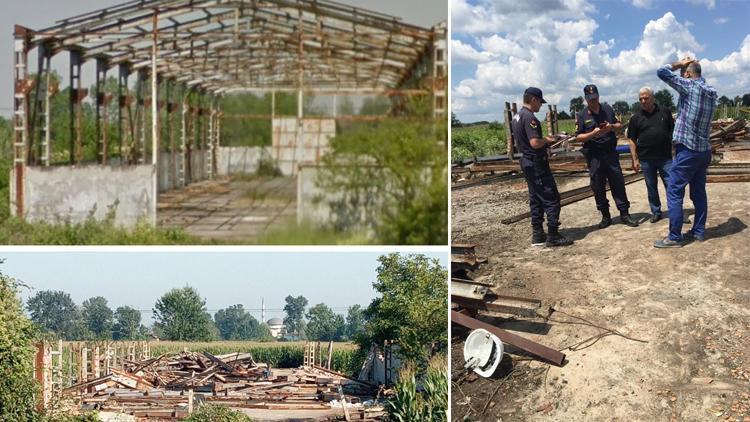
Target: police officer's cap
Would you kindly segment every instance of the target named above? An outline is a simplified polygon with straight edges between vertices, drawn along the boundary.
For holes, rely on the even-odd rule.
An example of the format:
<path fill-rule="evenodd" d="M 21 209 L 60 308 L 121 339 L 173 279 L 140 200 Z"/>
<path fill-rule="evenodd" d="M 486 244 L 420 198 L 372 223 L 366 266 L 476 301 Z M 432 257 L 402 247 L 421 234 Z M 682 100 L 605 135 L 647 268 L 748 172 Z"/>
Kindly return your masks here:
<path fill-rule="evenodd" d="M 524 94 L 526 94 L 531 95 L 540 99 L 542 104 L 543 103 L 548 103 L 543 99 L 542 90 L 538 88 L 534 87 L 529 87 L 525 90 Z"/>
<path fill-rule="evenodd" d="M 599 98 L 599 95 L 598 90 L 596 86 L 592 84 L 591 84 L 584 86 L 584 92 L 585 98 L 588 102 L 590 100 Z"/>

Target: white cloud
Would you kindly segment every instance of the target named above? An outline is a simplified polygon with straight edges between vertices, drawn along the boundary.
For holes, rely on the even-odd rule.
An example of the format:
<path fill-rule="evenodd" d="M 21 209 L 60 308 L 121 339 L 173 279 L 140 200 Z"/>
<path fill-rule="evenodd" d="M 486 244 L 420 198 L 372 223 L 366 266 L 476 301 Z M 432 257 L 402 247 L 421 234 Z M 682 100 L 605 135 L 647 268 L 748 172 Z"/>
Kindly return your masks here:
<path fill-rule="evenodd" d="M 632 0 L 633 7 L 647 9 L 652 7 L 652 0 Z"/>
<path fill-rule="evenodd" d="M 716 1 L 714 0 L 687 0 L 687 2 L 692 4 L 699 5 L 703 5 L 707 7 L 710 10 L 714 9 L 716 5 Z"/>
<path fill-rule="evenodd" d="M 709 82 L 717 85 L 722 84 L 720 93 L 730 92 L 747 93 L 750 86 L 750 74 L 746 71 L 750 65 L 750 35 L 746 35 L 737 52 L 733 52 L 721 59 L 715 60 L 700 60 L 703 74 Z"/>
<path fill-rule="evenodd" d="M 714 23 L 719 24 L 724 24 L 728 22 L 730 20 L 726 17 L 718 17 L 713 20 Z"/>
<path fill-rule="evenodd" d="M 594 37 L 598 24 L 590 15 L 596 11 L 582 3 L 578 12 L 555 1 L 550 0 L 552 12 L 538 14 L 539 8 L 535 9 L 537 14 L 524 12 L 522 7 L 511 8 L 500 13 L 496 12 L 498 5 L 504 1 L 479 0 L 480 6 L 469 5 L 463 0 L 451 0 L 464 13 L 454 17 L 453 32 L 465 34 L 466 44 L 458 41 L 459 56 L 476 64 L 473 75 L 455 83 L 453 87 L 453 110 L 465 121 L 500 119 L 504 101 L 519 101 L 523 90 L 529 86 L 537 86 L 544 91 L 545 99 L 566 109 L 570 99 L 582 95 L 582 87 L 589 82 L 597 84 L 604 100 L 610 102 L 624 100 L 630 103 L 637 101 L 637 90 L 647 84 L 658 90 L 667 87 L 655 77 L 656 70 L 662 65 L 688 55 L 699 58 L 704 48 L 691 32 L 688 21 L 678 19 L 671 11 L 645 24 L 639 42 L 632 49 L 618 49 L 618 39 L 601 40 Z M 717 60 L 701 60 L 703 71 L 709 82 L 715 85 L 721 94 L 734 95 L 738 92 L 746 92 L 750 82 L 750 72 L 743 71 L 750 66 L 750 35 L 747 36 L 737 51 Z M 467 29 L 456 24 L 455 20 L 467 19 L 467 16 L 483 16 L 485 22 L 498 22 L 510 19 L 514 21 L 513 28 L 484 32 L 487 26 L 474 21 Z M 522 17 L 527 20 L 525 24 L 518 24 Z M 711 2 L 702 2 L 709 8 Z"/>
<path fill-rule="evenodd" d="M 490 54 L 486 52 L 480 52 L 473 48 L 471 45 L 465 44 L 459 40 L 451 40 L 451 59 L 453 63 L 480 63 L 488 61 L 491 59 Z"/>
<path fill-rule="evenodd" d="M 644 9 L 648 9 L 652 8 L 654 4 L 654 0 L 631 0 L 631 3 L 634 7 Z M 710 10 L 714 9 L 716 5 L 716 0 L 684 0 L 691 4 L 698 5 L 702 5 L 706 7 Z"/>

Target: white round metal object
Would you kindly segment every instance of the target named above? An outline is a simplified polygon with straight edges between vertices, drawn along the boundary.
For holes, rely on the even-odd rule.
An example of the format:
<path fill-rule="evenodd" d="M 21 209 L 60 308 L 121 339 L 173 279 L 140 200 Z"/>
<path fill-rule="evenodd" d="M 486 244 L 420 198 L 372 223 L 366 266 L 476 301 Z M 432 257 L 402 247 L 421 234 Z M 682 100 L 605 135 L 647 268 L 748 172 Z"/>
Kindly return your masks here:
<path fill-rule="evenodd" d="M 476 329 L 469 334 L 464 344 L 464 359 L 466 363 L 466 367 L 471 369 L 478 374 L 484 377 L 489 377 L 494 373 L 502 358 L 504 351 L 504 347 L 502 342 L 498 337 L 486 330 L 482 329 Z"/>

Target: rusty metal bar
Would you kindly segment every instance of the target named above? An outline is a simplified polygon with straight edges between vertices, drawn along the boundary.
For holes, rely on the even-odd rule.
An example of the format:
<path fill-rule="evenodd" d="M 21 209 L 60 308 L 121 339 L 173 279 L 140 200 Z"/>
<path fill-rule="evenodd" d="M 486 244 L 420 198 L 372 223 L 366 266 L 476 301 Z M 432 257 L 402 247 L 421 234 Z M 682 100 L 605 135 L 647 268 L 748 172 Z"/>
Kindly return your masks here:
<path fill-rule="evenodd" d="M 106 122 L 106 117 L 102 119 L 102 106 L 106 107 L 103 113 L 107 113 L 106 108 L 107 106 L 105 86 L 108 66 L 108 61 L 101 57 L 96 59 L 96 74 L 95 83 L 96 88 L 95 117 L 96 123 L 95 132 L 99 162 L 104 165 L 107 160 L 108 148 L 106 139 L 108 128 Z"/>
<path fill-rule="evenodd" d="M 471 329 L 477 329 L 482 328 L 497 336 L 502 342 L 526 352 L 533 356 L 557 366 L 562 366 L 565 360 L 565 354 L 561 352 L 509 332 L 493 325 L 489 324 L 456 311 L 451 310 L 451 321 L 455 323 Z"/>
<path fill-rule="evenodd" d="M 83 63 L 80 50 L 71 50 L 69 57 L 69 70 L 70 86 L 69 111 L 70 141 L 70 164 L 79 164 L 82 158 L 81 121 L 81 110 L 80 103 L 85 95 L 81 83 L 81 67 Z"/>
<path fill-rule="evenodd" d="M 541 301 L 536 299 L 532 299 L 509 296 L 489 294 L 487 299 L 480 299 L 458 295 L 451 293 L 451 302 L 463 308 L 494 313 L 517 315 L 527 317 L 536 317 L 541 306 Z"/>
<path fill-rule="evenodd" d="M 126 141 L 126 134 L 124 121 L 126 116 L 123 112 L 126 108 L 129 112 L 128 80 L 130 72 L 129 67 L 125 64 L 118 65 L 118 121 L 118 155 L 120 156 L 121 162 L 125 163 L 125 158 L 123 155 L 123 145 L 127 145 L 131 142 Z M 128 129 L 128 134 L 127 139 L 132 139 L 131 133 Z"/>
<path fill-rule="evenodd" d="M 561 201 L 561 206 L 565 206 L 575 202 L 589 198 L 593 196 L 593 192 L 589 186 L 585 186 L 560 193 Z M 531 217 L 531 212 L 524 212 L 505 219 L 501 220 L 501 224 L 512 224 Z M 644 179 L 643 173 L 632 173 L 624 177 L 625 185 L 630 184 Z M 607 190 L 609 190 L 609 186 L 607 186 Z"/>

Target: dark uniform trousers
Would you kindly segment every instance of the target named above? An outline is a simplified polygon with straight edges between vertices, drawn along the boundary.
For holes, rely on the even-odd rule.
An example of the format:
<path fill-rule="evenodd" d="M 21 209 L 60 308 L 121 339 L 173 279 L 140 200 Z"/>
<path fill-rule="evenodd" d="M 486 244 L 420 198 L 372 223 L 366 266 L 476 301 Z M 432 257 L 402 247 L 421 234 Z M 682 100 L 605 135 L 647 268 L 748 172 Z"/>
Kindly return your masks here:
<path fill-rule="evenodd" d="M 521 167 L 526 179 L 528 187 L 531 217 L 532 225 L 542 225 L 544 220 L 544 214 L 546 214 L 548 227 L 555 228 L 559 227 L 560 203 L 560 196 L 546 156 L 542 157 L 529 158 L 525 156 L 520 159 Z"/>
<path fill-rule="evenodd" d="M 608 181 L 617 209 L 621 212 L 627 212 L 630 204 L 627 198 L 624 179 L 619 159 L 619 155 L 614 148 L 594 148 L 584 148 L 584 154 L 587 160 L 591 186 L 594 195 L 597 208 L 600 212 L 608 212 L 609 208 L 609 203 L 606 194 L 606 187 Z"/>

